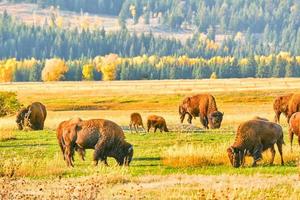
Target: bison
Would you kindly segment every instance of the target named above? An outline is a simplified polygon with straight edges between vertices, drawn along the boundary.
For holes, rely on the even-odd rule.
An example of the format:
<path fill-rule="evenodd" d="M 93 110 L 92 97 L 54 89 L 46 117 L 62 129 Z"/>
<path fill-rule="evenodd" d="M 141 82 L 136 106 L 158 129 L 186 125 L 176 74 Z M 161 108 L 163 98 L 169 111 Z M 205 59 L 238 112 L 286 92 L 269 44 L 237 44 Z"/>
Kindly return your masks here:
<path fill-rule="evenodd" d="M 200 94 L 189 97 L 186 97 L 183 101 L 182 103 L 179 107 L 179 111 L 181 122 L 183 122 L 184 117 L 187 112 L 189 115 L 189 117 L 188 121 L 191 122 L 191 118 L 194 117 L 194 118 L 199 115 L 201 124 L 207 129 L 209 128 L 208 125 L 209 125 L 211 129 L 220 128 L 223 118 L 224 113 L 222 113 L 218 111 L 215 99 L 212 95 L 208 94 Z"/>
<path fill-rule="evenodd" d="M 300 93 L 296 94 L 293 94 L 290 99 L 288 103 L 288 109 L 287 113 L 288 111 L 287 117 L 288 121 L 288 123 L 290 119 L 293 114 L 300 111 Z"/>
<path fill-rule="evenodd" d="M 66 161 L 68 166 L 74 166 L 72 160 L 72 153 L 74 152 L 74 148 L 77 147 L 84 150 L 87 149 L 94 149 L 94 158 L 95 165 L 98 165 L 98 160 L 103 161 L 107 166 L 107 157 L 114 157 L 119 165 L 129 165 L 132 159 L 133 155 L 133 146 L 129 143 L 125 141 L 125 136 L 123 131 L 120 126 L 113 122 L 108 120 L 102 119 L 92 119 L 90 120 L 82 121 L 78 123 L 69 125 L 63 129 L 63 138 L 65 145 L 65 153 Z"/>
<path fill-rule="evenodd" d="M 82 119 L 80 118 L 74 118 L 66 121 L 62 121 L 58 126 L 56 130 L 56 134 L 58 142 L 64 158 L 66 161 L 65 154 L 65 145 L 63 137 L 63 133 L 64 129 L 68 127 L 70 125 L 76 124 L 82 121 Z M 85 152 L 85 150 L 75 146 L 75 150 L 78 152 L 82 159 L 83 160 L 84 160 Z M 74 152 L 70 152 L 72 153 L 72 159 L 74 162 L 74 158 L 73 156 Z"/>
<path fill-rule="evenodd" d="M 280 121 L 280 116 L 282 112 L 286 117 L 288 114 L 288 105 L 289 101 L 291 98 L 293 94 L 291 93 L 292 94 L 283 95 L 276 97 L 273 103 L 273 109 L 275 113 L 274 120 L 275 123 L 279 123 Z"/>
<path fill-rule="evenodd" d="M 47 113 L 46 108 L 42 103 L 38 102 L 35 102 L 25 108 L 23 108 L 17 113 L 16 118 L 16 122 L 19 130 L 23 130 L 23 128 L 27 126 L 28 127 L 34 130 L 43 130 L 44 126 L 44 123 L 47 116 Z"/>
<path fill-rule="evenodd" d="M 238 127 L 235 140 L 232 146 L 227 149 L 228 156 L 231 163 L 235 168 L 239 167 L 244 164 L 244 157 L 247 155 L 252 156 L 254 160 L 252 166 L 256 166 L 256 162 L 262 158 L 262 152 L 270 148 L 272 155 L 271 159 L 270 164 L 273 164 L 274 159 L 275 155 L 275 150 L 274 145 L 276 142 L 281 158 L 281 164 L 283 165 L 284 163 L 282 155 L 282 144 L 284 144 L 283 136 L 283 132 L 281 126 L 275 123 L 267 121 L 261 120 L 250 120 L 243 123 Z"/>
<path fill-rule="evenodd" d="M 142 119 L 141 115 L 138 113 L 132 113 L 130 116 L 130 122 L 129 126 L 132 134 L 132 125 L 135 129 L 136 133 L 138 133 L 137 127 L 138 128 L 140 126 L 142 127 L 144 131 L 145 131 L 145 130 Z"/>
<path fill-rule="evenodd" d="M 294 135 L 298 136 L 298 142 L 300 146 L 300 112 L 297 112 L 293 114 L 290 119 L 289 124 L 289 136 L 291 148 L 291 152 L 292 151 L 292 147 L 293 139 Z"/>
<path fill-rule="evenodd" d="M 159 130 L 160 128 L 160 132 L 165 131 L 165 132 L 169 132 L 168 128 L 167 127 L 165 119 L 163 117 L 155 115 L 150 115 L 149 117 L 148 115 L 147 122 L 147 132 L 149 132 L 150 128 L 153 127 L 154 127 L 154 134 L 158 128 Z"/>

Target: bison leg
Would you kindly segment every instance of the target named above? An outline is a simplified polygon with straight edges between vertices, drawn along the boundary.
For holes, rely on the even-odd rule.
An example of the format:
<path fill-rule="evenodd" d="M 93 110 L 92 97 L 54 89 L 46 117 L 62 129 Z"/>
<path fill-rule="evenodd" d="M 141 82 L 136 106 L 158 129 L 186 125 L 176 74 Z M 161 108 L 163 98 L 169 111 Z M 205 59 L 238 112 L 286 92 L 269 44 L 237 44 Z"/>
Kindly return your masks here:
<path fill-rule="evenodd" d="M 86 154 L 85 149 L 81 148 L 77 146 L 76 145 L 76 150 L 77 152 L 80 156 L 83 161 L 85 160 L 85 152 Z"/>
<path fill-rule="evenodd" d="M 284 165 L 283 157 L 282 148 L 282 143 L 280 142 L 275 143 L 277 144 L 277 147 L 281 157 L 281 165 Z"/>
<path fill-rule="evenodd" d="M 66 145 L 65 150 L 65 159 L 67 163 L 68 168 L 70 166 L 74 167 L 72 166 L 74 166 L 72 160 L 72 149 L 71 145 Z"/>
<path fill-rule="evenodd" d="M 274 122 L 276 123 L 280 123 L 280 115 L 281 113 L 280 112 L 276 112 L 274 118 Z"/>
<path fill-rule="evenodd" d="M 193 119 L 192 115 L 188 114 L 188 119 L 187 120 L 189 124 L 192 124 L 192 117 Z"/>
<path fill-rule="evenodd" d="M 275 151 L 274 145 L 272 145 L 271 149 L 270 147 L 271 154 L 271 158 L 270 165 L 273 165 L 274 160 L 276 152 Z"/>
<path fill-rule="evenodd" d="M 138 129 L 137 131 L 138 125 L 136 123 L 134 126 L 136 133 L 138 133 Z"/>
<path fill-rule="evenodd" d="M 181 114 L 180 117 L 181 124 L 182 123 L 183 123 L 185 116 L 185 114 Z"/>
<path fill-rule="evenodd" d="M 99 165 L 98 164 L 98 160 L 101 160 L 99 159 L 106 157 L 104 156 L 105 150 L 105 145 L 106 143 L 105 139 L 100 139 L 96 145 L 95 146 L 94 156 L 95 166 Z"/>
<path fill-rule="evenodd" d="M 154 134 L 156 132 L 157 128 L 155 125 L 154 130 Z"/>
<path fill-rule="evenodd" d="M 63 141 L 62 140 L 58 140 L 61 151 L 63 155 L 64 161 L 65 159 L 65 154 L 64 156 L 65 152 L 65 148 L 63 144 Z"/>
<path fill-rule="evenodd" d="M 150 126 L 151 128 L 151 124 L 148 120 L 147 125 L 147 131 L 149 134 Z"/>
<path fill-rule="evenodd" d="M 253 155 L 253 162 L 252 166 L 254 167 L 256 166 L 256 162 L 262 159 L 262 154 L 263 146 L 261 143 L 259 144 L 254 148 Z"/>
<path fill-rule="evenodd" d="M 290 149 L 292 153 L 292 146 L 294 133 L 293 132 L 290 127 L 289 130 L 289 135 L 290 145 Z"/>
<path fill-rule="evenodd" d="M 132 121 L 129 125 L 131 133 L 132 133 Z"/>

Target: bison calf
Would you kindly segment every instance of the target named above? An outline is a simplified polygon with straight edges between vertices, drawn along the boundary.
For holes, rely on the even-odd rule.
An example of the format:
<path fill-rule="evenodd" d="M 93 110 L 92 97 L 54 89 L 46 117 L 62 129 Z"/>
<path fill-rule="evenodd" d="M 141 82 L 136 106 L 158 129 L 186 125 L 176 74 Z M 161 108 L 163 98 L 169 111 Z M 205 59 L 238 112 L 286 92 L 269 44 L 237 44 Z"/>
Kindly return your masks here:
<path fill-rule="evenodd" d="M 291 148 L 291 152 L 292 150 L 293 137 L 294 135 L 298 136 L 298 142 L 300 146 L 300 112 L 297 112 L 293 114 L 290 119 L 289 124 L 289 136 Z"/>
<path fill-rule="evenodd" d="M 137 130 L 140 125 L 146 133 L 141 116 L 139 113 L 132 113 L 130 116 L 130 123 L 129 125 L 131 133 L 132 133 L 132 125 L 135 129 L 136 133 L 138 133 L 138 130 Z"/>
<path fill-rule="evenodd" d="M 159 130 L 160 128 L 160 132 L 165 131 L 165 132 L 169 132 L 169 130 L 168 129 L 164 118 L 160 116 L 154 115 L 150 115 L 149 117 L 148 115 L 147 122 L 147 132 L 149 132 L 150 128 L 153 127 L 154 127 L 154 134 L 158 128 Z"/>
<path fill-rule="evenodd" d="M 256 166 L 256 162 L 262 158 L 262 152 L 270 148 L 272 155 L 271 159 L 270 164 L 273 164 L 274 159 L 275 155 L 275 150 L 274 145 L 276 142 L 281 158 L 281 164 L 283 165 L 284 163 L 282 155 L 282 144 L 284 144 L 283 137 L 283 132 L 281 126 L 275 123 L 267 121 L 261 120 L 251 120 L 243 123 L 238 127 L 235 140 L 233 145 L 227 149 L 228 156 L 232 165 L 237 168 L 244 164 L 244 156 L 248 155 L 252 156 L 254 160 L 252 166 Z"/>

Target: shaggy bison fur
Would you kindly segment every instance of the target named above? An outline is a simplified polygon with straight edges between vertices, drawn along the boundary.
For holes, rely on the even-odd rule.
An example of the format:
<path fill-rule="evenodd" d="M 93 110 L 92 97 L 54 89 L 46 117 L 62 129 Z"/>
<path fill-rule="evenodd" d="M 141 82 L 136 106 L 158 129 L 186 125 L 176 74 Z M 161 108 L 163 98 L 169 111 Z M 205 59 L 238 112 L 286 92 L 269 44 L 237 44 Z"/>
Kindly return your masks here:
<path fill-rule="evenodd" d="M 16 118 L 16 122 L 19 130 L 23 130 L 24 127 L 28 127 L 34 130 L 43 130 L 44 126 L 44 123 L 47 116 L 47 113 L 46 108 L 42 103 L 38 102 L 35 102 L 25 108 L 23 108 L 17 113 Z"/>
<path fill-rule="evenodd" d="M 286 117 L 288 114 L 288 105 L 289 101 L 291 98 L 293 94 L 291 93 L 292 94 L 283 95 L 276 97 L 273 103 L 273 109 L 275 113 L 274 120 L 275 123 L 279 123 L 280 121 L 280 116 L 282 112 Z"/>
<path fill-rule="evenodd" d="M 64 158 L 66 161 L 65 154 L 65 143 L 63 137 L 63 133 L 64 129 L 71 125 L 76 124 L 82 121 L 82 119 L 80 118 L 74 118 L 66 121 L 62 121 L 58 126 L 56 130 L 57 139 L 61 150 Z M 84 149 L 81 149 L 76 146 L 75 149 L 79 154 L 81 157 L 84 161 L 85 151 Z M 74 152 L 72 152 L 72 159 L 74 162 L 74 158 L 73 156 Z"/>
<path fill-rule="evenodd" d="M 148 133 L 151 127 L 155 128 L 154 129 L 154 131 L 155 133 L 157 129 L 160 129 L 160 132 L 165 131 L 165 132 L 169 132 L 168 128 L 167 127 L 165 119 L 163 117 L 155 115 L 150 115 L 149 117 L 148 115 L 147 122 L 147 131 Z"/>
<path fill-rule="evenodd" d="M 291 148 L 291 152 L 292 151 L 292 147 L 293 139 L 294 135 L 298 136 L 298 142 L 300 146 L 300 112 L 297 112 L 293 114 L 290 119 L 289 124 L 289 136 Z"/>
<path fill-rule="evenodd" d="M 107 157 L 111 157 L 115 158 L 119 165 L 129 165 L 132 159 L 133 155 L 133 146 L 129 143 L 125 141 L 125 136 L 123 131 L 120 126 L 113 122 L 108 120 L 102 119 L 92 119 L 90 120 L 82 121 L 78 123 L 70 125 L 63 130 L 63 138 L 65 145 L 65 155 L 68 166 L 73 166 L 72 158 L 72 154 L 76 146 L 81 149 L 94 149 L 94 161 L 96 166 L 99 160 L 104 162 L 107 166 Z"/>
<path fill-rule="evenodd" d="M 142 119 L 141 115 L 138 113 L 132 113 L 130 116 L 130 122 L 129 126 L 132 133 L 132 125 L 135 129 L 136 133 L 138 133 L 138 130 L 137 130 L 140 125 L 143 129 L 145 132 L 145 130 Z"/>
<path fill-rule="evenodd" d="M 287 115 L 288 123 L 292 115 L 293 114 L 300 111 L 300 93 L 296 94 L 293 94 L 290 99 L 288 105 L 288 113 Z"/>
<path fill-rule="evenodd" d="M 211 129 L 220 128 L 223 118 L 223 113 L 222 113 L 218 111 L 215 99 L 212 95 L 208 94 L 199 94 L 190 97 L 186 97 L 180 105 L 179 107 L 179 111 L 181 122 L 183 122 L 185 114 L 186 114 L 190 115 L 189 116 L 188 120 L 190 124 L 191 122 L 192 117 L 200 116 L 200 121 L 203 126 L 208 129 L 208 125 L 209 125 Z"/>
<path fill-rule="evenodd" d="M 272 154 L 272 158 L 269 164 L 273 164 L 274 159 L 275 155 L 275 150 L 274 145 L 276 142 L 281 158 L 281 164 L 283 165 L 284 163 L 282 155 L 282 144 L 284 144 L 283 136 L 283 132 L 281 126 L 275 123 L 267 121 L 259 120 L 250 120 L 243 123 L 238 127 L 236 135 L 235 141 L 232 146 L 227 149 L 228 156 L 230 161 L 233 166 L 237 168 L 244 164 L 244 157 L 247 155 L 252 156 L 254 160 L 252 166 L 256 166 L 256 162 L 262 158 L 262 152 L 270 148 Z"/>

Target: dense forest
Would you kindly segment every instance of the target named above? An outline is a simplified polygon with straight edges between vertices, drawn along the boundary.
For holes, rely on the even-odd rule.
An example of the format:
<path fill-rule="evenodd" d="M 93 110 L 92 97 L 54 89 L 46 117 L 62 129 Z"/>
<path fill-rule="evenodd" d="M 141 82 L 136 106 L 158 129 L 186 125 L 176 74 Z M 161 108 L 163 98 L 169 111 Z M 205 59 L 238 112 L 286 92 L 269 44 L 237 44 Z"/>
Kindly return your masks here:
<path fill-rule="evenodd" d="M 192 0 L 181 1 L 173 0 L 109 0 L 76 0 L 72 1 L 60 0 L 10 0 L 16 3 L 22 2 L 37 3 L 42 7 L 57 6 L 61 9 L 119 16 L 122 30 L 114 32 L 107 32 L 101 27 L 94 30 L 83 28 L 65 29 L 54 23 L 42 26 L 28 25 L 16 20 L 5 12 L 0 15 L 0 56 L 0 81 L 96 80 L 168 79 L 219 78 L 248 77 L 300 77 L 300 1 L 296 0 L 281 1 L 277 0 L 234 1 L 228 0 L 204 0 L 200 1 Z M 173 39 L 167 39 L 149 34 L 129 32 L 126 27 L 126 19 L 131 18 L 136 21 L 143 18 L 145 23 L 149 22 L 147 18 L 154 18 L 159 16 L 162 26 L 172 29 L 191 28 L 196 30 L 194 35 L 185 42 Z M 222 35 L 226 38 L 220 42 L 216 40 L 216 35 Z"/>
<path fill-rule="evenodd" d="M 223 57 L 217 56 L 209 59 L 199 58 L 190 58 L 186 56 L 175 57 L 173 56 L 165 56 L 161 57 L 155 56 L 140 56 L 128 58 L 119 57 L 117 54 L 111 54 L 104 56 L 98 56 L 92 59 L 66 60 L 56 58 L 41 60 L 32 59 L 17 60 L 13 58 L 0 61 L 0 82 L 23 81 L 54 81 L 65 80 L 70 81 L 93 80 L 130 80 L 153 79 L 192 79 L 215 78 L 236 78 L 257 77 L 261 78 L 274 77 L 300 77 L 300 56 L 292 56 L 286 52 L 282 52 L 276 55 L 262 56 L 253 56 L 239 59 L 232 57 Z"/>

